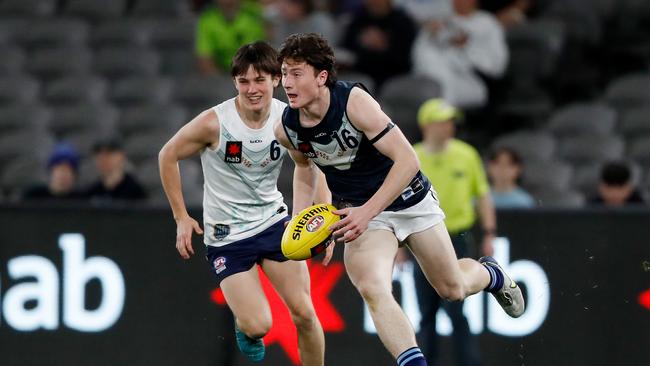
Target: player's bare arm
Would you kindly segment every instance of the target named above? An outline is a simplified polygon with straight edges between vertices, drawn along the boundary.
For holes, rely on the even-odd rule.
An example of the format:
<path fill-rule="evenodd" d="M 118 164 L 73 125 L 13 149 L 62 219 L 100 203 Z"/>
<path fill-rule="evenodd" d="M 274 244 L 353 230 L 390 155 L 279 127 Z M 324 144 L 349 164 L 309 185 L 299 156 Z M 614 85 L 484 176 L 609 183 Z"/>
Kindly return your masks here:
<path fill-rule="evenodd" d="M 276 139 L 280 144 L 286 148 L 295 165 L 293 185 L 293 213 L 296 214 L 305 208 L 311 206 L 314 202 L 319 203 L 331 203 L 331 193 L 328 189 L 324 174 L 314 165 L 315 164 L 292 146 L 279 120 L 274 127 L 274 131 Z M 334 247 L 334 242 L 327 248 L 322 264 L 327 265 L 332 258 Z"/>
<path fill-rule="evenodd" d="M 159 154 L 159 169 L 164 190 L 170 203 L 177 226 L 176 247 L 182 258 L 187 259 L 194 253 L 191 243 L 192 232 L 199 234 L 203 232 L 198 222 L 189 216 L 183 199 L 181 179 L 178 162 L 197 153 L 206 147 L 210 148 L 218 145 L 219 135 L 219 123 L 216 115 L 211 109 L 203 112 L 183 127 L 164 145 Z"/>
<path fill-rule="evenodd" d="M 274 127 L 274 131 L 277 141 L 286 148 L 295 164 L 293 187 L 293 209 L 294 215 L 303 209 L 312 205 L 316 196 L 316 192 L 318 185 L 318 168 L 307 158 L 293 147 L 282 127 L 281 122 L 277 122 Z"/>
<path fill-rule="evenodd" d="M 382 111 L 378 103 L 366 92 L 359 88 L 352 88 L 350 95 L 346 112 L 355 127 L 363 131 L 368 139 L 372 139 L 382 133 L 386 133 L 374 144 L 375 148 L 394 162 L 385 180 L 376 193 L 362 206 L 357 208 L 353 207 L 339 210 L 335 213 L 346 215 L 346 218 L 331 226 L 335 236 L 343 236 L 339 241 L 347 242 L 355 239 L 365 231 L 370 220 L 380 213 L 394 201 L 411 181 L 419 169 L 419 163 L 416 154 L 411 145 L 400 130 L 396 127 L 384 132 L 391 122 L 389 117 Z"/>

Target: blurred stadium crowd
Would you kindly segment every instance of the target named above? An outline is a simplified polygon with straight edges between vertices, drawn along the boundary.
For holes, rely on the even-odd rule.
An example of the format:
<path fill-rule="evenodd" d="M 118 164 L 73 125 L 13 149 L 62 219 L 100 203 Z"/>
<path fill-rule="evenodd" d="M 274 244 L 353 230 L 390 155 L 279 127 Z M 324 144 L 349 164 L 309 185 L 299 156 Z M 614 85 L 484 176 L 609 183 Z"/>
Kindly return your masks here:
<path fill-rule="evenodd" d="M 156 205 L 166 202 L 158 177 L 157 154 L 161 146 L 184 123 L 199 112 L 236 94 L 227 70 L 229 58 L 240 44 L 264 37 L 277 47 L 288 33 L 313 31 L 326 35 L 334 46 L 340 66 L 340 79 L 363 81 L 413 144 L 422 138 L 416 116 L 419 106 L 428 99 L 443 97 L 465 111 L 459 136 L 477 147 L 485 159 L 497 148 L 511 148 L 522 158 L 521 184 L 541 207 L 584 207 L 592 201 L 602 176 L 615 186 L 630 185 L 638 187 L 638 202 L 650 192 L 650 2 L 643 0 L 273 0 L 246 2 L 239 0 L 191 1 L 157 0 L 0 0 L 0 202 L 49 200 L 71 187 L 66 197 L 104 203 L 116 199 L 144 199 Z M 202 197 L 202 174 L 197 159 L 180 164 L 188 204 L 200 205 Z M 279 185 L 285 194 L 291 191 L 291 164 L 286 164 Z M 606 162 L 625 162 L 617 167 L 602 170 Z M 275 97 L 286 99 L 279 87 Z"/>

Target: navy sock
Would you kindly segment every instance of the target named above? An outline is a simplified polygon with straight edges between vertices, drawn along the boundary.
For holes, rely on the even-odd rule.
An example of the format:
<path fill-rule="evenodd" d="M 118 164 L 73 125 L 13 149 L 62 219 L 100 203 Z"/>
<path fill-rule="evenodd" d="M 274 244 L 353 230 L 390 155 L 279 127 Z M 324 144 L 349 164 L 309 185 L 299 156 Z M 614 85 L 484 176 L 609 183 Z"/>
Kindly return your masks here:
<path fill-rule="evenodd" d="M 484 263 L 483 265 L 488 271 L 490 275 L 490 282 L 485 290 L 489 292 L 495 292 L 499 291 L 502 287 L 504 282 L 504 277 L 500 270 L 497 268 Z"/>
<path fill-rule="evenodd" d="M 398 366 L 427 366 L 427 363 L 421 351 L 418 347 L 412 347 L 401 353 L 397 358 L 397 362 Z"/>

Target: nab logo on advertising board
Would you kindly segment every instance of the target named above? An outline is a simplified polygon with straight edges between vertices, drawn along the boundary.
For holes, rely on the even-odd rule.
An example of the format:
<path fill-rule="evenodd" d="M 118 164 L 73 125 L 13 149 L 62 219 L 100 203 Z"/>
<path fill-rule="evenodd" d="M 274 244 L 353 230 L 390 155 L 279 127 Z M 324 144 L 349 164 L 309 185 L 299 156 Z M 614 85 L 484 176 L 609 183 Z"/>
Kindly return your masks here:
<path fill-rule="evenodd" d="M 21 282 L 10 287 L 0 299 L 4 319 L 9 326 L 18 331 L 29 332 L 41 329 L 52 330 L 59 328 L 59 310 L 61 304 L 63 324 L 69 328 L 84 332 L 100 332 L 114 325 L 120 317 L 124 308 L 125 290 L 125 283 L 123 275 L 116 263 L 105 257 L 97 256 L 85 258 L 85 237 L 80 234 L 62 234 L 59 238 L 59 246 L 63 253 L 62 282 L 59 281 L 59 273 L 52 261 L 42 256 L 26 255 L 10 259 L 7 263 L 7 271 L 10 279 Z M 101 285 L 101 301 L 95 309 L 90 310 L 85 307 L 86 299 L 86 286 L 90 280 L 97 280 Z M 63 293 L 60 297 L 60 282 L 63 286 Z"/>
<path fill-rule="evenodd" d="M 542 267 L 530 260 L 518 260 L 510 263 L 510 241 L 503 236 L 494 240 L 494 257 L 515 281 L 525 286 L 526 290 L 526 309 L 523 315 L 516 319 L 508 316 L 494 298 L 490 295 L 487 302 L 487 321 L 483 317 L 486 292 L 480 292 L 467 298 L 464 303 L 463 311 L 467 318 L 472 333 L 477 334 L 482 333 L 485 327 L 492 332 L 504 336 L 518 337 L 534 333 L 546 320 L 550 304 L 550 290 L 548 278 Z M 394 271 L 393 280 L 400 283 L 402 291 L 402 307 L 416 329 L 418 331 L 421 315 L 418 305 L 413 276 L 413 267 Z M 437 313 L 437 332 L 442 335 L 450 335 L 453 330 L 450 319 L 442 309 Z M 369 310 L 365 306 L 364 313 L 364 329 L 370 333 L 377 333 L 370 315 Z"/>

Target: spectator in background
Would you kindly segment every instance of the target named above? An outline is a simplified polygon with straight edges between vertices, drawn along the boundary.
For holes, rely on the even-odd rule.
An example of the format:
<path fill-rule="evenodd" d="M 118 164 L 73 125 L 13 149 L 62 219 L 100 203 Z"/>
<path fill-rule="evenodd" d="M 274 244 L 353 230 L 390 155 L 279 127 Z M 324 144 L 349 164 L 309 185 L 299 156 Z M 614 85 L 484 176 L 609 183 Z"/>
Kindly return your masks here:
<path fill-rule="evenodd" d="M 515 150 L 507 148 L 499 148 L 489 154 L 487 170 L 492 186 L 491 197 L 496 208 L 531 208 L 535 206 L 535 202 L 531 195 L 518 185 L 522 172 L 522 164 L 521 159 Z"/>
<path fill-rule="evenodd" d="M 540 4 L 540 0 L 481 0 L 480 5 L 482 9 L 494 14 L 503 27 L 507 29 L 526 22 L 529 16 L 534 16 L 539 12 Z"/>
<path fill-rule="evenodd" d="M 459 117 L 459 111 L 441 99 L 431 99 L 423 104 L 418 111 L 418 120 L 423 136 L 423 141 L 413 145 L 421 163 L 421 170 L 428 177 L 437 193 L 440 204 L 446 216 L 445 222 L 458 258 L 468 257 L 470 248 L 473 244 L 471 230 L 476 223 L 476 210 L 480 219 L 483 236 L 481 250 L 483 255 L 490 256 L 494 253 L 492 242 L 496 233 L 496 215 L 489 192 L 489 187 L 479 153 L 471 146 L 455 138 L 455 124 Z M 435 291 L 431 291 L 427 280 L 418 266 L 414 266 L 417 295 L 422 316 L 420 327 L 421 348 L 430 365 L 435 365 L 437 353 L 436 314 L 439 308 L 443 307 L 451 319 L 454 331 L 453 337 L 456 360 L 458 365 L 480 365 L 480 360 L 477 341 L 470 332 L 468 322 L 462 310 L 463 302 L 450 302 L 441 300 Z"/>
<path fill-rule="evenodd" d="M 598 187 L 598 194 L 589 201 L 593 204 L 614 207 L 621 207 L 627 205 L 635 205 L 645 204 L 645 201 L 640 193 L 633 184 L 631 170 L 629 166 L 623 162 L 610 162 L 602 166 L 600 180 Z"/>
<path fill-rule="evenodd" d="M 328 0 L 327 5 L 329 12 L 335 16 L 345 16 L 357 13 L 362 7 L 362 0 Z"/>
<path fill-rule="evenodd" d="M 316 33 L 321 35 L 325 38 L 332 44 L 337 44 L 336 27 L 333 20 L 328 14 L 315 9 L 315 5 L 313 0 L 278 0 L 266 9 L 270 22 L 270 36 L 271 44 L 276 47 L 280 46 L 282 42 L 292 34 L 299 33 Z"/>
<path fill-rule="evenodd" d="M 144 189 L 138 181 L 130 174 L 126 170 L 127 159 L 122 147 L 121 141 L 117 138 L 113 137 L 108 139 L 98 141 L 93 148 L 93 155 L 96 167 L 100 177 L 98 181 L 91 185 L 86 194 L 92 201 L 100 203 L 123 200 L 140 200 L 146 198 L 146 194 Z"/>
<path fill-rule="evenodd" d="M 378 89 L 384 81 L 391 77 L 406 73 L 411 70 L 411 48 L 416 35 L 417 28 L 414 22 L 403 10 L 393 7 L 391 0 L 364 0 L 362 10 L 356 14 L 342 36 L 341 47 L 350 52 L 353 57 L 349 60 L 345 60 L 337 54 L 337 58 L 344 67 L 349 65 L 353 70 L 368 74 L 374 81 Z"/>
<path fill-rule="evenodd" d="M 47 165 L 48 175 L 48 180 L 47 184 L 39 184 L 25 190 L 22 195 L 22 199 L 26 201 L 58 202 L 83 198 L 83 195 L 77 190 L 78 170 L 80 157 L 78 152 L 73 146 L 66 143 L 61 143 L 56 145 L 48 159 Z"/>
<path fill-rule="evenodd" d="M 413 19 L 420 25 L 423 25 L 433 19 L 440 19 L 447 18 L 452 15 L 452 0 L 395 0 L 395 6 L 402 9 Z"/>
<path fill-rule="evenodd" d="M 266 38 L 264 27 L 264 21 L 261 8 L 257 3 L 237 0 L 214 0 L 215 6 L 206 8 L 199 16 L 196 37 L 196 49 L 199 70 L 205 74 L 214 74 L 221 73 L 227 75 L 233 56 L 241 45 L 257 40 L 262 40 Z"/>
<path fill-rule="evenodd" d="M 415 73 L 431 78 L 441 83 L 444 98 L 455 106 L 463 108 L 478 108 L 486 105 L 488 101 L 488 88 L 484 79 L 491 81 L 501 78 L 506 69 L 509 55 L 503 29 L 492 14 L 478 9 L 478 0 L 453 0 L 454 14 L 445 20 L 433 19 L 422 27 L 413 47 L 413 64 Z"/>

